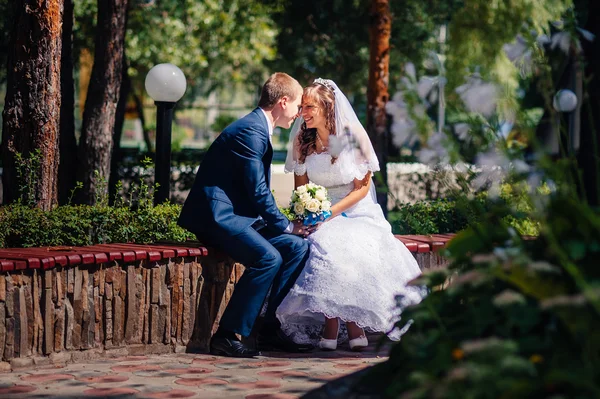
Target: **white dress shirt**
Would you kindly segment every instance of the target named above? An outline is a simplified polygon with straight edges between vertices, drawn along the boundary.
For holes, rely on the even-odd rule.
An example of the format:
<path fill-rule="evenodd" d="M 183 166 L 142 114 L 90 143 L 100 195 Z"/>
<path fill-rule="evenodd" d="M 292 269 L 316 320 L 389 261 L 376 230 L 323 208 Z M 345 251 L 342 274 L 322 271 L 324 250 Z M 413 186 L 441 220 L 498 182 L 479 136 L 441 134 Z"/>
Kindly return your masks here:
<path fill-rule="evenodd" d="M 272 122 L 270 118 L 267 114 L 263 109 L 259 107 L 266 119 L 267 120 L 269 137 L 270 142 L 272 143 L 272 139 L 273 131 L 274 130 Z M 293 224 L 291 221 L 284 231 L 284 233 L 290 234 L 293 230 Z"/>

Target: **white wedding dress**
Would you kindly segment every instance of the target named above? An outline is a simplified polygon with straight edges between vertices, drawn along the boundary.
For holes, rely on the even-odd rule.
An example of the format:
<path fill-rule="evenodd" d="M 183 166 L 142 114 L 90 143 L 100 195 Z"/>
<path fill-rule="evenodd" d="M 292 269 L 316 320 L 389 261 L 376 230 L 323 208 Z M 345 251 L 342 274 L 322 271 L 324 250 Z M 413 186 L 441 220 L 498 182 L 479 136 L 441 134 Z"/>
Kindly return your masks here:
<path fill-rule="evenodd" d="M 381 207 L 376 201 L 375 192 L 372 181 L 370 194 L 340 215 L 322 224 L 319 229 L 308 237 L 310 245 L 310 255 L 302 273 L 289 293 L 278 308 L 277 316 L 282 324 L 282 329 L 295 341 L 301 343 L 317 343 L 326 317 L 337 317 L 344 321 L 351 321 L 371 332 L 386 332 L 393 339 L 397 339 L 406 329 L 392 331 L 401 309 L 422 299 L 424 292 L 420 287 L 407 287 L 406 283 L 418 276 L 421 272 L 414 257 L 402 243 L 393 236 L 390 225 L 384 217 Z M 333 165 L 328 152 L 306 156 L 305 164 L 294 162 L 290 169 L 300 176 L 306 173 L 311 182 L 326 187 L 334 205 L 352 191 L 354 178 L 363 179 L 369 170 L 368 165 L 355 164 L 349 157 L 340 157 Z M 398 294 L 402 296 L 398 307 L 396 299 Z"/>

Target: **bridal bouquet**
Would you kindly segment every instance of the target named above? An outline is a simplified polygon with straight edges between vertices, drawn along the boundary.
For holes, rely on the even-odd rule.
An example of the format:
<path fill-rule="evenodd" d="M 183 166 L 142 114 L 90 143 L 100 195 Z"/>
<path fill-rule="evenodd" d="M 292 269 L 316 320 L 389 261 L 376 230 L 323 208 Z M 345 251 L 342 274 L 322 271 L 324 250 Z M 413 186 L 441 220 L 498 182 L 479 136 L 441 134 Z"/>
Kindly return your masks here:
<path fill-rule="evenodd" d="M 331 203 L 328 198 L 327 190 L 323 187 L 312 183 L 308 183 L 299 187 L 293 191 L 290 204 L 290 209 L 295 218 L 303 220 L 303 225 L 315 225 L 316 223 L 325 221 L 331 214 Z"/>

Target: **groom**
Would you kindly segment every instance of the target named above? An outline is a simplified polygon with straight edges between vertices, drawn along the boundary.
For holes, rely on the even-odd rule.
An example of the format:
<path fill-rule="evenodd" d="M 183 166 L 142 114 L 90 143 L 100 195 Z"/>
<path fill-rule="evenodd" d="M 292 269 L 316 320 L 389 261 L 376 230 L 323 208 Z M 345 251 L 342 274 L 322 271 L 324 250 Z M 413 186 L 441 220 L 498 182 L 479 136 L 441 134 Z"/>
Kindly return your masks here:
<path fill-rule="evenodd" d="M 259 354 L 258 350 L 251 349 L 239 340 L 236 335 L 249 336 L 269 289 L 271 290 L 264 322 L 257 339 L 259 348 L 266 349 L 266 344 L 272 349 L 294 352 L 305 351 L 311 348 L 295 345 L 280 329 L 280 325 L 275 316 L 276 309 L 288 292 L 301 272 L 308 255 L 308 243 L 300 237 L 311 233 L 299 223 L 292 223 L 279 211 L 269 187 L 270 169 L 273 153 L 270 139 L 275 126 L 289 129 L 299 112 L 302 94 L 302 88 L 296 80 L 284 73 L 274 73 L 264 84 L 258 106 L 254 111 L 228 126 L 211 145 L 202 161 L 193 186 L 182 209 L 178 224 L 195 234 L 201 241 L 225 251 L 234 259 L 245 265 L 246 269 L 237 285 L 210 344 L 211 354 L 236 357 L 251 357 Z"/>

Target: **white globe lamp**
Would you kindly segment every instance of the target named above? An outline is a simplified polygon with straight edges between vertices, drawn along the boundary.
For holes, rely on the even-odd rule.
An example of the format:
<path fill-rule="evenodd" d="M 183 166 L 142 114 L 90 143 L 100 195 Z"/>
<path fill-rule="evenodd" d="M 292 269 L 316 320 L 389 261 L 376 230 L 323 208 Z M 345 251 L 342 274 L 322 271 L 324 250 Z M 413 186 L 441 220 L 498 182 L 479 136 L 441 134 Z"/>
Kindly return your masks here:
<path fill-rule="evenodd" d="M 553 99 L 553 107 L 556 111 L 561 112 L 571 112 L 575 110 L 577 106 L 578 102 L 577 95 L 572 91 L 567 89 L 563 89 L 558 91 L 555 95 Z"/>
<path fill-rule="evenodd" d="M 173 115 L 175 106 L 185 93 L 187 84 L 185 76 L 179 67 L 169 63 L 155 65 L 148 73 L 145 80 L 145 87 L 148 94 L 154 101 L 157 107 L 156 122 L 155 167 L 155 183 L 158 183 L 158 187 L 154 194 L 154 204 L 156 205 L 164 202 L 169 199 L 170 195 L 171 165 L 171 139 Z"/>

